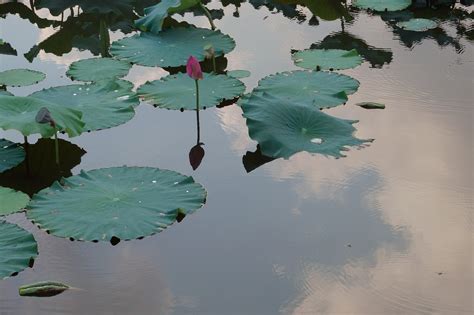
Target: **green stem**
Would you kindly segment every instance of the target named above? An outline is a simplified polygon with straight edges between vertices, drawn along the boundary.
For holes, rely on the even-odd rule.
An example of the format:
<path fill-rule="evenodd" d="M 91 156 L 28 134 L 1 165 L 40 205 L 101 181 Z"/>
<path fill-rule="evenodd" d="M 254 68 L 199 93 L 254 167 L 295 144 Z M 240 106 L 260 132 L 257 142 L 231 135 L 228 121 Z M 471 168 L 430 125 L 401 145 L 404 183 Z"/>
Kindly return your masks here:
<path fill-rule="evenodd" d="M 58 136 L 58 132 L 55 125 L 54 130 L 55 128 L 55 153 L 56 163 L 59 168 L 60 163 L 59 156 L 59 149 Z"/>
<path fill-rule="evenodd" d="M 200 2 L 199 3 L 199 4 L 201 8 L 204 12 L 204 13 L 208 19 L 210 23 L 212 31 L 213 30 L 217 29 L 216 28 L 216 27 L 213 22 L 211 15 L 207 8 Z"/>
<path fill-rule="evenodd" d="M 200 107 L 199 102 L 199 85 L 198 80 L 195 80 L 196 90 L 196 108 L 197 126 L 197 144 L 201 143 L 200 142 L 200 127 L 199 110 Z"/>
<path fill-rule="evenodd" d="M 216 60 L 215 55 L 214 53 L 212 56 L 213 70 L 216 75 L 217 73 Z"/>
<path fill-rule="evenodd" d="M 30 161 L 29 154 L 29 145 L 28 140 L 26 136 L 24 136 L 24 141 L 25 159 L 25 165 L 26 169 L 27 177 L 30 177 L 31 173 L 30 172 L 30 166 L 29 159 Z"/>

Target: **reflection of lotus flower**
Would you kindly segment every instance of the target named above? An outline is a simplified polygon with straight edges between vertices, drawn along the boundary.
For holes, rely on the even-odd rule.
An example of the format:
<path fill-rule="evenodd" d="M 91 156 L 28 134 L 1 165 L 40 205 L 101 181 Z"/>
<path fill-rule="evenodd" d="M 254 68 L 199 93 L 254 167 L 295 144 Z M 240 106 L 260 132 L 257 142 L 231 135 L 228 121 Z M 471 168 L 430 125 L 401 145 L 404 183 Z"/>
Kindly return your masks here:
<path fill-rule="evenodd" d="M 203 77 L 202 71 L 198 60 L 193 56 L 190 56 L 187 62 L 186 69 L 187 74 L 193 79 L 196 80 L 202 79 Z"/>

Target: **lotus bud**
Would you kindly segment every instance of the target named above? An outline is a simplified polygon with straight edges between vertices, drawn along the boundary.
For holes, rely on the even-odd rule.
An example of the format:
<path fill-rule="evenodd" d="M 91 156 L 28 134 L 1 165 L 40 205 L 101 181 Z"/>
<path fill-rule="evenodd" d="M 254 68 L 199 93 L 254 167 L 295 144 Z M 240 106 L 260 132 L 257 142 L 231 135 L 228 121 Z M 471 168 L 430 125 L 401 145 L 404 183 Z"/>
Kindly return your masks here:
<path fill-rule="evenodd" d="M 195 80 L 203 79 L 203 75 L 199 62 L 194 56 L 190 56 L 187 62 L 186 69 L 188 76 Z"/>
<path fill-rule="evenodd" d="M 49 124 L 53 127 L 55 126 L 55 122 L 51 115 L 50 111 L 45 107 L 42 107 L 38 112 L 35 119 L 37 123 L 42 124 Z"/>

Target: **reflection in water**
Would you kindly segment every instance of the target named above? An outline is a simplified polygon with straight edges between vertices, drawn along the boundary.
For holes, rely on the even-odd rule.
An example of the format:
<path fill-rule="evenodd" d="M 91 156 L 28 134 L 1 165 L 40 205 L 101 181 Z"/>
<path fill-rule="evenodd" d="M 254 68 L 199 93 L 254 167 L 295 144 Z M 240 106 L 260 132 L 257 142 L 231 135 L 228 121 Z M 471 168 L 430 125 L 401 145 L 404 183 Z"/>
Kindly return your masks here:
<path fill-rule="evenodd" d="M 205 151 L 203 147 L 201 147 L 205 144 L 201 142 L 200 136 L 201 132 L 200 127 L 200 111 L 198 108 L 196 111 L 196 116 L 197 136 L 196 145 L 192 147 L 189 153 L 189 161 L 191 166 L 193 170 L 196 170 L 199 166 L 200 165 L 205 154 Z"/>
<path fill-rule="evenodd" d="M 276 158 L 269 157 L 262 154 L 259 145 L 257 145 L 257 147 L 255 151 L 254 152 L 248 151 L 246 153 L 242 158 L 242 160 L 245 170 L 249 173 L 259 167 L 274 160 Z"/>
<path fill-rule="evenodd" d="M 0 174 L 0 186 L 9 187 L 13 189 L 25 192 L 31 196 L 35 193 L 49 186 L 55 181 L 63 177 L 67 177 L 71 176 L 71 169 L 80 164 L 81 158 L 86 152 L 77 146 L 65 140 L 59 139 L 60 163 L 59 169 L 55 161 L 55 142 L 51 139 L 41 139 L 36 143 L 29 146 L 28 151 L 30 175 L 28 177 L 27 170 L 26 161 L 12 169 Z"/>

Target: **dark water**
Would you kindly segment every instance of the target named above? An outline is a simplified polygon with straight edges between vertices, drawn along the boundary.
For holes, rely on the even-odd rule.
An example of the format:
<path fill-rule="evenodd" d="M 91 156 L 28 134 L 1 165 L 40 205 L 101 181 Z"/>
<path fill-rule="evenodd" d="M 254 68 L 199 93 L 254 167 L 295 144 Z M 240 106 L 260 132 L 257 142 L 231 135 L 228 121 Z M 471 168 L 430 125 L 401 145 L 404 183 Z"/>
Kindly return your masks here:
<path fill-rule="evenodd" d="M 39 256 L 33 268 L 0 282 L 0 314 L 257 314 L 469 314 L 473 312 L 473 198 L 473 44 L 459 35 L 453 22 L 443 19 L 444 34 L 417 39 L 394 33 L 392 27 L 378 16 L 360 12 L 351 23 L 346 23 L 344 30 L 371 46 L 391 51 L 392 56 L 374 68 L 367 62 L 355 69 L 343 72 L 359 80 L 362 84 L 346 105 L 327 111 L 337 117 L 359 119 L 357 137 L 377 139 L 368 148 L 348 151 L 347 158 L 335 159 L 300 153 L 287 160 L 275 160 L 247 173 L 241 160 L 246 151 L 255 151 L 256 143 L 250 139 L 240 108 L 235 105 L 201 112 L 201 139 L 205 143 L 206 155 L 199 169 L 193 173 L 188 161 L 188 151 L 195 143 L 195 115 L 191 112 L 159 110 L 142 103 L 133 121 L 116 128 L 83 135 L 71 141 L 87 152 L 72 172 L 120 165 L 160 167 L 191 175 L 208 190 L 208 202 L 201 210 L 158 235 L 116 245 L 72 242 L 40 232 L 20 214 L 7 218 L 33 232 L 39 244 Z M 224 7 L 224 18 L 215 21 L 218 28 L 235 39 L 237 48 L 227 56 L 229 69 L 248 69 L 253 75 L 244 80 L 249 91 L 266 75 L 295 68 L 290 57 L 290 49 L 304 49 L 341 29 L 341 21 L 310 21 L 311 13 L 303 7 L 283 12 L 242 2 L 238 10 L 241 17 L 234 17 L 234 5 Z M 45 72 L 48 78 L 38 85 L 10 90 L 20 96 L 45 87 L 70 84 L 65 72 L 71 62 L 92 56 L 91 52 L 75 49 L 60 56 L 41 51 L 31 64 L 22 56 L 34 45 L 57 31 L 51 27 L 41 29 L 15 14 L 7 14 L 0 21 L 0 36 L 18 50 L 18 56 L 0 56 L 0 70 L 27 67 Z M 79 288 L 55 297 L 44 299 L 18 297 L 17 286 L 42 280 L 57 280 Z M 127 78 L 138 86 L 146 81 L 166 75 L 166 71 L 135 66 Z M 386 110 L 366 110 L 353 105 L 361 100 L 386 103 Z M 187 14 L 183 19 L 208 28 L 207 19 Z M 22 142 L 18 133 L 0 131 L 0 138 Z M 42 18 L 55 19 L 45 9 L 36 12 Z M 123 36 L 120 32 L 111 32 L 112 41 Z M 220 2 L 212 2 L 210 8 L 222 8 Z M 462 22 L 472 28 L 472 18 Z"/>

